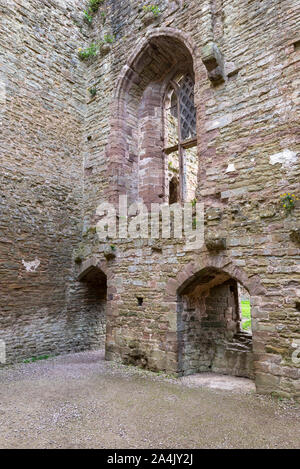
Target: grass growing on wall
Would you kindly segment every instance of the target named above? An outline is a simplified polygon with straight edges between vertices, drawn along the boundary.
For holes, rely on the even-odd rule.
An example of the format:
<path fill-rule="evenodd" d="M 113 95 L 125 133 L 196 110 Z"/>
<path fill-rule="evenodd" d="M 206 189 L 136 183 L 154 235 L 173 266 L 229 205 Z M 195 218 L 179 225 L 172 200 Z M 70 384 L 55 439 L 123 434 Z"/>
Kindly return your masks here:
<path fill-rule="evenodd" d="M 24 360 L 24 363 L 32 363 L 37 361 L 46 360 L 51 357 L 49 356 L 51 355 L 44 355 L 36 357 L 34 356 L 29 359 Z"/>
<path fill-rule="evenodd" d="M 250 301 L 248 300 L 241 300 L 242 321 L 242 326 L 243 330 L 245 330 L 251 332 L 251 310 Z"/>

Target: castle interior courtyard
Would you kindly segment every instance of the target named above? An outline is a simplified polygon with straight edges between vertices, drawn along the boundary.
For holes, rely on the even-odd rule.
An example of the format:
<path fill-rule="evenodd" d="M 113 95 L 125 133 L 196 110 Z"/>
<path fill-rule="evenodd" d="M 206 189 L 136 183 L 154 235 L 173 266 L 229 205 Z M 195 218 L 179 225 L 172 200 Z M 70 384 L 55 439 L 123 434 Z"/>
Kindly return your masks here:
<path fill-rule="evenodd" d="M 49 428 L 49 437 L 35 435 L 36 446 L 59 444 L 54 432 L 62 426 L 74 430 L 74 441 L 61 434 L 61 446 L 90 446 L 88 436 L 83 437 L 78 424 L 91 417 L 81 409 L 84 385 L 91 412 L 111 412 L 108 388 L 118 401 L 115 406 L 126 412 L 120 389 L 149 399 L 145 412 L 149 417 L 156 401 L 171 428 L 177 424 L 183 438 L 166 436 L 161 417 L 137 439 L 136 445 L 196 445 L 197 437 L 206 428 L 220 447 L 253 445 L 275 447 L 279 445 L 296 446 L 295 410 L 284 441 L 276 432 L 288 412 L 300 403 L 300 108 L 300 0 L 158 0 L 154 2 L 129 0 L 13 0 L 0 5 L 0 186 L 0 419 L 5 419 L 13 401 L 4 391 L 14 377 L 16 408 L 22 409 L 19 392 L 27 388 L 32 412 L 27 421 L 34 429 Z M 140 426 L 124 431 L 124 418 L 107 423 L 108 439 L 92 443 L 96 445 L 130 445 Z M 13 442 L 14 423 L 0 437 L 0 446 L 31 445 L 24 426 L 19 427 L 20 440 Z M 228 444 L 224 438 L 226 419 L 235 406 L 239 429 Z M 171 408 L 179 405 L 181 416 L 186 411 L 200 419 L 188 437 L 188 418 L 179 424 L 179 414 L 172 421 Z M 75 397 L 56 407 L 53 394 L 73 395 L 76 378 L 83 383 Z M 220 432 L 211 429 L 210 419 L 219 419 L 222 400 L 227 404 Z M 266 443 L 257 431 L 254 417 L 273 435 Z M 46 422 L 39 392 L 49 385 L 44 401 L 52 420 Z M 292 403 L 277 416 L 271 399 Z M 197 411 L 197 391 L 201 402 L 208 398 L 201 423 L 201 405 Z M 246 419 L 250 419 L 249 442 L 244 441 Z M 138 420 L 139 400 L 135 403 L 130 404 Z M 104 401 L 94 396 L 99 384 Z M 63 372 L 71 382 L 62 385 Z M 211 444 L 201 435 L 203 447 Z"/>

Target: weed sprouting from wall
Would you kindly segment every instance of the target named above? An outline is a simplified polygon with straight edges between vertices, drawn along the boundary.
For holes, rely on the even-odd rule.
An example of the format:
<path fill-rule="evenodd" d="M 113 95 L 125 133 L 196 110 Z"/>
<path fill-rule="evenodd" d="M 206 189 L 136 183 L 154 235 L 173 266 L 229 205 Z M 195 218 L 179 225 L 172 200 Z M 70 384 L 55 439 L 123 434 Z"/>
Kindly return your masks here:
<path fill-rule="evenodd" d="M 292 212 L 294 210 L 296 201 L 298 200 L 295 194 L 285 193 L 280 196 L 281 198 L 281 202 L 283 207 L 288 214 Z"/>
<path fill-rule="evenodd" d="M 84 21 L 91 25 L 92 24 L 94 15 L 97 13 L 100 7 L 100 5 L 104 4 L 105 0 L 89 0 L 89 2 L 86 9 L 84 11 Z"/>
<path fill-rule="evenodd" d="M 87 60 L 96 56 L 98 52 L 99 48 L 99 46 L 95 43 L 91 43 L 89 47 L 85 48 L 86 49 L 80 48 L 78 50 L 78 56 L 82 61 Z"/>
<path fill-rule="evenodd" d="M 143 7 L 144 12 L 148 13 L 152 13 L 153 15 L 153 16 L 157 17 L 159 16 L 161 12 L 160 8 L 156 5 L 148 5 Z"/>

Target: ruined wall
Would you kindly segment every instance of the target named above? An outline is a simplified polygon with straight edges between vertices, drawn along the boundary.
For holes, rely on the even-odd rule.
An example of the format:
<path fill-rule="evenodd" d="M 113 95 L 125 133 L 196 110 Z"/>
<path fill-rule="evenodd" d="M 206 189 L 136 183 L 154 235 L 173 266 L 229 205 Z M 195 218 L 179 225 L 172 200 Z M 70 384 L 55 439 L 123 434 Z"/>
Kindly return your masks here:
<path fill-rule="evenodd" d="M 97 223 L 96 207 L 113 186 L 124 186 L 123 177 L 130 163 L 125 154 L 123 167 L 120 158 L 113 166 L 110 155 L 122 156 L 123 134 L 112 140 L 112 131 L 118 120 L 118 106 L 116 89 L 122 82 L 119 78 L 125 74 L 141 44 L 153 34 L 178 38 L 179 31 L 183 41 L 192 43 L 196 84 L 195 89 L 198 123 L 198 150 L 199 166 L 197 198 L 206 207 L 206 239 L 226 238 L 226 249 L 220 252 L 211 251 L 209 242 L 198 252 L 185 252 L 182 242 L 137 240 L 116 241 L 116 258 L 106 263 L 111 277 L 108 283 L 108 299 L 107 358 L 127 361 L 130 356 L 138 364 L 154 369 L 178 370 L 177 315 L 177 301 L 176 292 L 186 277 L 209 265 L 231 268 L 232 276 L 251 289 L 253 336 L 256 382 L 259 392 L 279 392 L 284 395 L 299 396 L 299 365 L 292 361 L 292 353 L 299 345 L 299 230 L 299 205 L 288 215 L 282 206 L 280 195 L 287 192 L 299 194 L 299 93 L 299 35 L 297 30 L 300 14 L 298 2 L 244 0 L 171 2 L 157 1 L 162 14 L 146 21 L 141 2 L 123 0 L 118 2 L 105 1 L 106 21 L 104 26 L 99 13 L 90 32 L 90 41 L 103 38 L 107 32 L 117 37 L 108 54 L 100 54 L 88 66 L 88 86 L 97 85 L 97 96 L 89 103 L 85 128 L 86 147 L 85 152 L 85 236 L 80 247 L 84 259 L 92 255 L 104 261 L 105 242 L 99 244 L 96 233 L 91 232 Z M 211 41 L 216 44 L 224 58 L 224 82 L 213 82 L 213 73 L 204 66 L 205 50 Z M 130 75 L 128 71 L 122 85 L 130 86 Z M 143 297 L 143 305 L 138 304 L 137 297 Z"/>
<path fill-rule="evenodd" d="M 299 194 L 299 35 L 297 28 L 300 16 L 298 1 L 221 0 L 157 1 L 160 11 L 157 17 L 143 11 L 143 3 L 132 0 L 106 0 L 90 25 L 82 21 L 84 6 L 81 2 L 57 0 L 14 0 L 1 6 L 3 69 L 1 73 L 1 143 L 3 198 L 1 218 L 1 335 L 7 342 L 8 360 L 41 354 L 98 347 L 104 332 L 104 306 L 88 293 L 88 285 L 75 280 L 89 258 L 104 264 L 107 274 L 107 324 L 106 357 L 154 369 L 178 372 L 178 291 L 184 282 L 206 266 L 222 269 L 245 286 L 250 293 L 252 302 L 254 368 L 257 387 L 260 392 L 275 392 L 299 398 L 300 366 L 292 360 L 292 354 L 300 345 L 299 316 L 299 204 L 288 214 L 281 204 L 280 195 L 287 192 Z M 118 195 L 119 188 L 136 191 L 136 179 L 126 177 L 134 166 L 134 115 L 119 115 L 135 80 L 142 76 L 132 68 L 143 44 L 145 48 L 154 37 L 151 68 L 141 63 L 144 78 L 155 76 L 153 64 L 161 54 L 168 57 L 167 49 L 180 52 L 188 49 L 193 61 L 195 76 L 195 104 L 197 108 L 198 159 L 199 163 L 197 201 L 204 202 L 206 211 L 205 246 L 195 252 L 185 251 L 183 241 L 125 239 L 99 242 L 96 231 L 98 205 L 104 199 Z M 85 63 L 78 60 L 77 49 L 102 40 L 98 55 Z M 225 60 L 221 71 L 209 58 L 213 42 Z M 163 138 L 149 118 L 147 127 L 156 129 L 155 145 Z M 113 243 L 115 255 L 104 257 Z M 107 43 L 107 35 L 114 36 L 113 43 Z M 144 127 L 145 141 L 152 141 Z M 162 79 L 157 62 L 157 80 Z M 213 239 L 227 240 L 218 244 Z"/>
<path fill-rule="evenodd" d="M 84 39 L 84 31 L 75 24 L 82 15 L 81 2 L 72 0 L 10 0 L 1 2 L 0 9 L 1 68 L 0 72 L 1 94 L 1 128 L 0 143 L 1 163 L 0 272 L 0 338 L 6 342 L 7 362 L 52 353 L 57 353 L 98 346 L 99 337 L 103 337 L 103 327 L 99 329 L 99 317 L 86 301 L 86 286 L 74 281 L 74 269 L 73 248 L 79 244 L 82 225 L 82 128 L 85 112 L 84 70 L 77 56 L 77 49 Z"/>

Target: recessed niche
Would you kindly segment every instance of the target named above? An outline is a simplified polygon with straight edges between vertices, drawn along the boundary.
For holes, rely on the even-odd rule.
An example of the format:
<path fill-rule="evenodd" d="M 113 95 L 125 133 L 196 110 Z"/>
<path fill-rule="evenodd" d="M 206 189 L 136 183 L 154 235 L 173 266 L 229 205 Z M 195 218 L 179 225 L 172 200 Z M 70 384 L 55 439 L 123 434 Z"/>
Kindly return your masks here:
<path fill-rule="evenodd" d="M 294 45 L 294 50 L 296 51 L 300 50 L 300 39 L 296 41 L 292 44 Z"/>
<path fill-rule="evenodd" d="M 143 298 L 141 297 L 137 297 L 138 306 L 142 306 L 143 304 Z"/>

